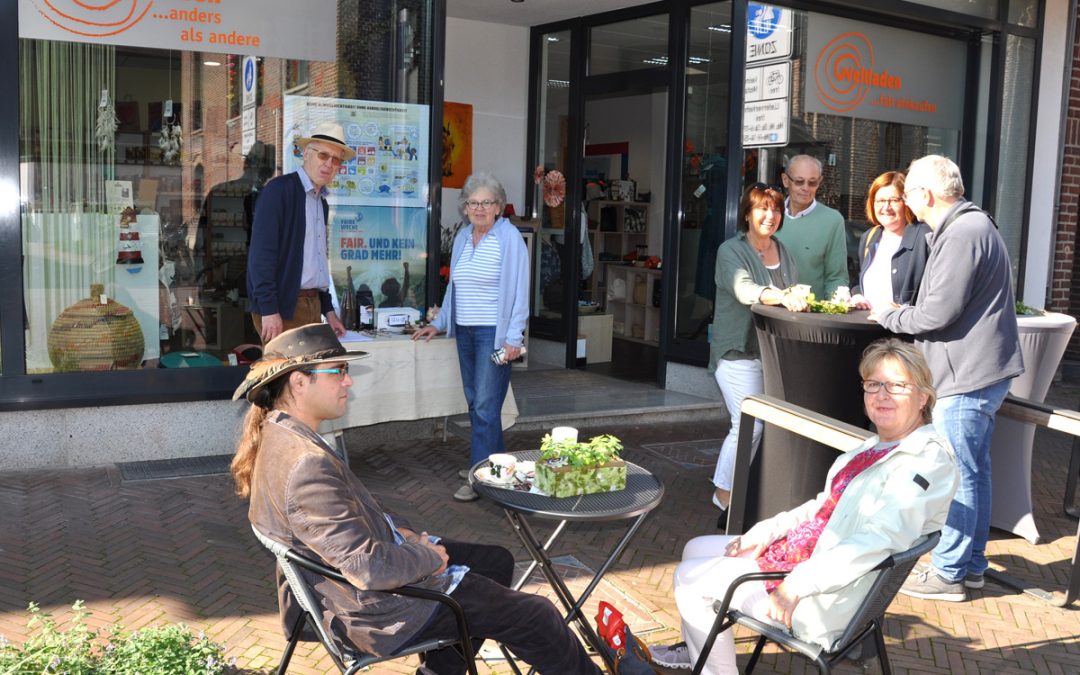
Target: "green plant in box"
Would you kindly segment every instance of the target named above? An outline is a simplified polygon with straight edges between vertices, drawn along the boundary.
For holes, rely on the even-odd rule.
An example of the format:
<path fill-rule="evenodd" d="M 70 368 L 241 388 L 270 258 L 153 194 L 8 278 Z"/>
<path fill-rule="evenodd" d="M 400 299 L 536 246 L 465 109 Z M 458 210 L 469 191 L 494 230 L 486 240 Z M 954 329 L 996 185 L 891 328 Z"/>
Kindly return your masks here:
<path fill-rule="evenodd" d="M 541 441 L 541 456 L 536 465 L 536 487 L 544 493 L 556 497 L 563 497 L 624 489 L 626 484 L 626 465 L 619 457 L 623 447 L 618 438 L 610 435 L 595 436 L 586 443 L 569 441 L 555 442 L 548 433 Z"/>

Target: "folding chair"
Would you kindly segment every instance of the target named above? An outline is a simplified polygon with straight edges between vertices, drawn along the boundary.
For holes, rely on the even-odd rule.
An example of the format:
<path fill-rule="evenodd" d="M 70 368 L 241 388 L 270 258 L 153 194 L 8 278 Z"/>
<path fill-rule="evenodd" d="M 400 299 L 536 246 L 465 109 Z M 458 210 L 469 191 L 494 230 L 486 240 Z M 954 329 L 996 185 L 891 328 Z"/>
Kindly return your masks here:
<path fill-rule="evenodd" d="M 831 650 L 825 650 L 819 645 L 798 639 L 782 628 L 756 619 L 737 610 L 729 609 L 736 587 L 746 582 L 784 579 L 788 572 L 761 572 L 744 574 L 734 580 L 722 600 L 714 604 L 718 614 L 693 670 L 693 675 L 699 675 L 719 633 L 737 624 L 760 633 L 746 670 L 747 675 L 752 672 L 766 642 L 771 640 L 803 655 L 815 663 L 821 674 L 830 673 L 832 665 L 850 655 L 855 659 L 867 652 L 857 649 L 872 632 L 883 675 L 891 675 L 882 628 L 884 614 L 920 557 L 934 548 L 940 537 L 940 532 L 934 532 L 911 549 L 892 555 L 873 569 L 880 573 L 850 622 Z"/>
<path fill-rule="evenodd" d="M 304 556 L 286 546 L 267 537 L 252 526 L 252 530 L 259 541 L 273 553 L 300 608 L 300 614 L 292 627 L 291 636 L 276 673 L 284 675 L 297 644 L 301 639 L 305 623 L 313 630 L 319 641 L 328 652 L 339 671 L 345 675 L 351 675 L 368 666 L 442 648 L 453 647 L 460 653 L 470 675 L 477 675 L 474 653 L 464 613 L 458 602 L 448 594 L 414 586 L 405 586 L 384 592 L 438 602 L 447 606 L 454 614 L 459 632 L 458 637 L 426 641 L 408 646 L 393 655 L 373 656 L 350 648 L 349 643 L 343 639 L 344 647 L 340 649 L 332 636 L 327 633 L 321 620 L 323 611 L 311 587 L 299 571 L 303 569 L 345 584 L 350 583 L 340 572 Z"/>

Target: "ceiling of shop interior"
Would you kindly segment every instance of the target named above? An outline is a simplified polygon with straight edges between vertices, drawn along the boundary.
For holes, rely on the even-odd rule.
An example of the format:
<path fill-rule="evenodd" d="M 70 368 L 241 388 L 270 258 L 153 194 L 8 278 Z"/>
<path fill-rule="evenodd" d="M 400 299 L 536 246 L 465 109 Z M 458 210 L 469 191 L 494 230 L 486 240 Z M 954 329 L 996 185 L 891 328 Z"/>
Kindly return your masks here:
<path fill-rule="evenodd" d="M 580 0 L 525 0 L 519 3 L 508 0 L 447 0 L 447 16 L 457 18 L 468 19 L 508 25 L 531 26 L 638 5 L 646 4 L 648 0 L 589 0 L 585 3 Z"/>

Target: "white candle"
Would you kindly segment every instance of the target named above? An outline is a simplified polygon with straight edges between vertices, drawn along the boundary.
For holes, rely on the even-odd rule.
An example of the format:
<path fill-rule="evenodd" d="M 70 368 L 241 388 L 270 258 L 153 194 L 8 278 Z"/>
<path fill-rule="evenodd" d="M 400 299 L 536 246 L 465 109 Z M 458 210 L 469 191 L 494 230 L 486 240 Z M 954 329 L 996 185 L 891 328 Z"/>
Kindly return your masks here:
<path fill-rule="evenodd" d="M 576 443 L 578 439 L 578 430 L 575 428 L 566 426 L 554 427 L 551 433 L 552 441 L 556 443 L 567 442 Z"/>

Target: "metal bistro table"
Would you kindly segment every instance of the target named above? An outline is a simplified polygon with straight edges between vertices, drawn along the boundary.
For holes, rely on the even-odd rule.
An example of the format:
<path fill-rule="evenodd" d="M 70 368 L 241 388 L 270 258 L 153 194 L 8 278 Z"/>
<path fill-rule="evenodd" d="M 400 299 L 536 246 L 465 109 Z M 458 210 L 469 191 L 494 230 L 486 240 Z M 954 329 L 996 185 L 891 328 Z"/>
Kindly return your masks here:
<path fill-rule="evenodd" d="M 538 565 L 566 611 L 565 621 L 577 620 L 581 633 L 594 649 L 607 660 L 600 639 L 582 610 L 584 605 L 603 577 L 621 555 L 647 516 L 661 502 L 665 488 L 649 470 L 627 461 L 627 484 L 624 490 L 571 497 L 557 498 L 490 485 L 475 479 L 475 471 L 487 463 L 483 461 L 474 466 L 470 475 L 470 482 L 477 493 L 502 507 L 515 531 L 533 559 L 524 574 L 514 586 L 514 591 L 520 589 Z M 579 597 L 575 599 L 551 561 L 548 551 L 569 522 L 593 522 L 623 520 L 633 519 L 628 528 Z M 559 522 L 547 540 L 542 544 L 529 524 L 527 516 Z M 512 452 L 518 461 L 538 461 L 540 454 L 539 450 Z"/>

